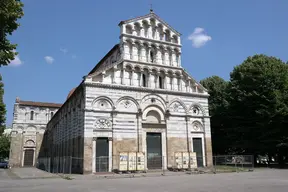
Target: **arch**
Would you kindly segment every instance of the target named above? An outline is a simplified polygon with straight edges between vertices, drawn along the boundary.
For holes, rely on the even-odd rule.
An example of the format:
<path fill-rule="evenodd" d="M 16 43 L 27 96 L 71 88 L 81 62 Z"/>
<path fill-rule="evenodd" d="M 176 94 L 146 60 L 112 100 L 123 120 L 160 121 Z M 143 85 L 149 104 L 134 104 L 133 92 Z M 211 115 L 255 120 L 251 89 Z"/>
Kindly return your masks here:
<path fill-rule="evenodd" d="M 204 132 L 204 127 L 202 123 L 200 121 L 196 120 L 192 122 L 192 131 L 195 131 Z"/>
<path fill-rule="evenodd" d="M 188 110 L 188 112 L 192 111 L 194 107 L 197 107 L 198 108 L 200 113 L 197 115 L 201 115 L 201 113 L 204 117 L 206 114 L 204 109 L 199 103 L 193 102 L 190 106 Z"/>
<path fill-rule="evenodd" d="M 152 99 L 154 99 L 155 100 L 154 104 L 155 103 L 154 105 L 161 107 L 164 112 L 166 109 L 166 101 L 159 95 L 152 93 L 149 94 L 145 95 L 141 100 L 141 105 L 142 109 L 144 107 L 146 107 L 145 104 L 146 101 L 150 99 L 151 99 L 151 103 L 150 101 L 149 104 L 147 106 L 151 105 Z M 157 101 L 156 100 L 158 100 L 158 104 L 160 105 L 157 105 Z"/>
<path fill-rule="evenodd" d="M 141 26 L 139 22 L 135 22 L 134 24 L 134 28 L 136 32 L 136 35 L 139 36 L 141 35 Z"/>
<path fill-rule="evenodd" d="M 109 104 L 111 109 L 113 109 L 115 106 L 113 102 L 109 97 L 105 96 L 100 96 L 96 98 L 92 101 L 91 106 L 93 108 L 97 102 L 101 101 L 105 101 L 106 102 Z M 104 106 L 105 104 L 104 102 L 102 106 L 99 107 L 102 108 L 103 106 L 103 108 L 106 107 L 107 109 L 107 105 L 105 106 Z M 100 104 L 101 105 L 101 102 Z M 109 106 L 108 107 L 109 109 Z"/>
<path fill-rule="evenodd" d="M 124 96 L 120 98 L 119 98 L 116 103 L 116 105 L 117 107 L 119 103 L 124 100 L 131 100 L 136 106 L 139 111 L 140 107 L 140 106 L 136 99 L 132 97 L 128 96 Z"/>
<path fill-rule="evenodd" d="M 151 117 L 150 121 L 153 117 L 150 116 L 155 116 L 154 117 L 154 120 L 156 120 L 157 118 L 158 122 L 156 123 L 162 123 L 160 122 L 165 120 L 164 112 L 159 106 L 155 105 L 151 105 L 147 106 L 143 111 L 142 118 L 145 122 L 147 119 L 147 115 L 149 118 L 149 116 Z M 151 122 L 154 123 L 156 122 Z"/>
<path fill-rule="evenodd" d="M 32 139 L 28 139 L 28 141 L 27 139 L 24 145 L 26 147 L 36 147 L 35 143 Z"/>
<path fill-rule="evenodd" d="M 132 31 L 132 27 L 129 23 L 128 26 L 127 24 L 125 28 L 126 30 L 127 35 L 128 34 L 132 34 L 133 30 Z"/>
<path fill-rule="evenodd" d="M 188 110 L 187 107 L 183 102 L 184 101 L 182 101 L 178 98 L 176 98 L 171 101 L 170 102 L 168 105 L 168 109 L 169 108 L 171 107 L 173 103 L 177 102 L 178 103 L 182 106 L 185 111 L 186 114 Z"/>
<path fill-rule="evenodd" d="M 178 44 L 178 37 L 174 34 L 172 37 L 172 42 Z"/>

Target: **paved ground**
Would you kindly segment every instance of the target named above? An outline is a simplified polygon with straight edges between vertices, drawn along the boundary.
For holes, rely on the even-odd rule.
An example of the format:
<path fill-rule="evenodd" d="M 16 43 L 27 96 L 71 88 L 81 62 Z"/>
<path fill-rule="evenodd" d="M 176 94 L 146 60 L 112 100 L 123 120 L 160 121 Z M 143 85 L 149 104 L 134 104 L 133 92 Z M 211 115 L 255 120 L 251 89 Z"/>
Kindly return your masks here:
<path fill-rule="evenodd" d="M 71 192 L 102 192 L 106 191 L 129 192 L 160 192 L 192 192 L 244 192 L 288 192 L 288 170 L 262 169 L 254 172 L 240 173 L 207 174 L 195 175 L 167 176 L 133 178 L 109 179 L 92 179 L 88 176 L 85 177 L 89 179 L 66 180 L 61 178 L 33 179 L 9 178 L 9 173 L 2 173 L 7 171 L 0 170 L 0 192 L 8 192 L 12 191 L 31 192 L 37 191 L 46 192 L 56 191 Z"/>

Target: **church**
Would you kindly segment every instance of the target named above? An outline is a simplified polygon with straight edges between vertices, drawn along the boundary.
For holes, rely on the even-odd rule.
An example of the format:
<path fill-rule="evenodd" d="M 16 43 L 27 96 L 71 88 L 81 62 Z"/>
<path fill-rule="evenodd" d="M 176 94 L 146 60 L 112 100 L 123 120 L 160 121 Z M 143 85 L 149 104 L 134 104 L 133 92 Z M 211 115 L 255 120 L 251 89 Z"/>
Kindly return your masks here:
<path fill-rule="evenodd" d="M 208 99 L 209 95 L 206 89 L 200 84 L 181 66 L 181 34 L 158 16 L 151 9 L 150 14 L 119 22 L 120 34 L 119 43 L 115 45 L 83 79 L 81 83 L 70 92 L 67 99 L 48 122 L 44 135 L 38 158 L 50 160 L 49 167 L 50 172 L 60 172 L 65 169 L 63 163 L 66 157 L 72 157 L 70 169 L 76 170 L 76 164 L 79 172 L 84 173 L 109 172 L 121 169 L 121 162 L 125 164 L 123 157 L 131 156 L 138 157 L 143 170 L 160 169 L 169 169 L 176 165 L 175 162 L 184 157 L 184 153 L 195 157 L 196 167 L 208 167 L 213 165 L 211 140 L 210 121 L 208 106 Z M 73 162 L 78 159 L 77 163 Z"/>

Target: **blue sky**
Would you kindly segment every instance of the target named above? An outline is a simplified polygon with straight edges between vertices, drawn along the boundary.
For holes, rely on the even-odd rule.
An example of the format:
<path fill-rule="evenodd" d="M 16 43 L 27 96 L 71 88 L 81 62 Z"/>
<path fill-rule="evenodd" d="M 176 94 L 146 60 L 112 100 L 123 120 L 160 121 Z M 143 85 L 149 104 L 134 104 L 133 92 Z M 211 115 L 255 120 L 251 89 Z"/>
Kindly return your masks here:
<path fill-rule="evenodd" d="M 113 46 L 119 42 L 119 29 L 118 25 L 120 21 L 147 14 L 149 11 L 151 0 L 110 0 L 105 1 L 95 0 L 24 0 L 24 17 L 20 20 L 21 26 L 10 39 L 14 43 L 18 43 L 19 58 L 13 61 L 13 65 L 0 68 L 5 88 L 4 102 L 7 108 L 7 126 L 12 123 L 13 106 L 17 95 L 23 100 L 63 103 L 71 89 L 79 84 L 81 80 Z M 215 1 L 211 0 L 194 1 L 188 0 L 171 1 L 163 0 L 152 0 L 154 12 L 178 31 L 182 33 L 182 66 L 194 77 L 199 80 L 212 75 L 217 75 L 227 80 L 234 66 L 240 64 L 246 57 L 261 53 L 278 57 L 284 61 L 288 61 L 288 0 L 244 0 L 240 1 L 222 0 Z"/>

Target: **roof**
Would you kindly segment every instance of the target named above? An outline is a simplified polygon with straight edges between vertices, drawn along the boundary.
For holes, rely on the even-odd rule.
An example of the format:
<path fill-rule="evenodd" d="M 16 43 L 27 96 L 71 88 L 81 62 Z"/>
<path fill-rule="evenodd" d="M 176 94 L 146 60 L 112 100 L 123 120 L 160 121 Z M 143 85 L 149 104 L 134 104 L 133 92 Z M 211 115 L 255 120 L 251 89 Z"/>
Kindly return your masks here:
<path fill-rule="evenodd" d="M 28 101 L 18 100 L 18 103 L 21 105 L 33 106 L 42 107 L 47 107 L 56 108 L 60 108 L 62 105 L 63 104 L 55 103 L 39 102 L 32 101 Z"/>
<path fill-rule="evenodd" d="M 118 44 L 114 45 L 114 47 L 99 61 L 96 65 L 88 74 L 89 75 L 90 75 L 97 71 L 97 70 L 101 65 L 103 62 L 104 61 L 119 47 L 119 44 Z"/>
<path fill-rule="evenodd" d="M 166 22 L 163 20 L 157 15 L 152 11 L 150 13 L 143 16 L 139 16 L 131 19 L 121 21 L 119 24 L 120 25 L 128 23 L 142 19 L 149 18 L 147 17 L 152 17 L 158 20 L 169 28 L 175 33 L 178 35 L 181 35 L 181 33 L 176 30 Z"/>
<path fill-rule="evenodd" d="M 71 90 L 70 91 L 67 97 L 67 99 L 73 94 L 77 87 L 76 87 Z"/>

